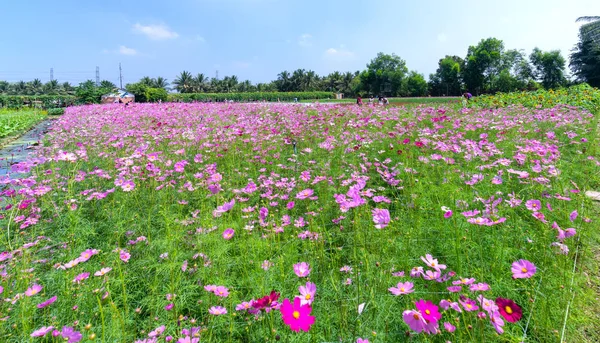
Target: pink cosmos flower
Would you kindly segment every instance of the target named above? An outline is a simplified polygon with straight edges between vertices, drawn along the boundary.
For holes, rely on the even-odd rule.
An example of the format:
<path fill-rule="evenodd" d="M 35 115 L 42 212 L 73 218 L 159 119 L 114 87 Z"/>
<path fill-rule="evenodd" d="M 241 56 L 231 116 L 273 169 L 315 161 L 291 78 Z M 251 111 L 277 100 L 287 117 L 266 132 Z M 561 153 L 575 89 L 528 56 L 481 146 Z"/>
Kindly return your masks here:
<path fill-rule="evenodd" d="M 125 250 L 120 250 L 119 253 L 119 257 L 123 262 L 127 263 L 129 260 L 131 256 L 130 253 Z"/>
<path fill-rule="evenodd" d="M 264 260 L 261 265 L 261 268 L 266 271 L 272 267 L 273 265 L 273 263 L 267 260 Z"/>
<path fill-rule="evenodd" d="M 229 240 L 233 237 L 235 232 L 234 229 L 230 228 L 229 228 L 225 230 L 222 235 L 225 240 Z"/>
<path fill-rule="evenodd" d="M 215 285 L 206 285 L 205 284 L 204 289 L 209 292 L 214 292 L 216 290 L 217 286 Z"/>
<path fill-rule="evenodd" d="M 77 331 L 72 327 L 70 327 L 64 326 L 60 334 L 65 339 L 67 339 L 67 343 L 76 343 L 81 341 L 82 337 L 83 337 L 81 333 Z"/>
<path fill-rule="evenodd" d="M 159 336 L 164 332 L 166 328 L 165 325 L 162 325 L 149 333 L 148 336 L 149 337 L 153 338 Z"/>
<path fill-rule="evenodd" d="M 368 339 L 358 338 L 357 339 L 356 343 L 369 343 L 369 340 Z"/>
<path fill-rule="evenodd" d="M 397 296 L 402 295 L 408 294 L 414 292 L 414 288 L 413 290 L 414 284 L 411 282 L 405 282 L 403 283 L 401 282 L 397 284 L 397 287 L 392 287 L 388 289 L 391 293 Z"/>
<path fill-rule="evenodd" d="M 39 293 L 43 288 L 42 286 L 37 284 L 33 284 L 32 286 L 28 288 L 25 292 L 25 295 L 29 297 L 33 296 Z"/>
<path fill-rule="evenodd" d="M 170 303 L 168 304 L 163 308 L 167 311 L 169 311 L 173 309 L 174 305 L 173 303 Z"/>
<path fill-rule="evenodd" d="M 307 282 L 305 286 L 301 286 L 299 287 L 299 291 L 301 295 L 300 297 L 301 301 L 301 305 L 305 305 L 306 304 L 310 305 L 313 303 L 315 294 L 317 289 L 315 284 L 310 282 Z"/>
<path fill-rule="evenodd" d="M 220 297 L 228 297 L 229 293 L 228 288 L 227 288 L 223 286 L 217 286 L 213 292 L 216 295 Z"/>
<path fill-rule="evenodd" d="M 102 268 L 102 269 L 94 273 L 95 276 L 101 276 L 105 275 L 113 269 L 111 268 Z"/>
<path fill-rule="evenodd" d="M 569 218 L 571 222 L 574 222 L 578 216 L 578 212 L 579 211 L 575 210 L 574 211 L 570 213 Z"/>
<path fill-rule="evenodd" d="M 280 309 L 284 323 L 289 326 L 292 331 L 298 332 L 301 330 L 308 332 L 315 321 L 315 317 L 310 316 L 312 309 L 309 304 L 301 305 L 301 301 L 299 298 L 295 298 L 293 304 L 287 299 L 284 299 Z"/>
<path fill-rule="evenodd" d="M 293 266 L 295 274 L 299 277 L 305 277 L 309 275 L 311 271 L 310 266 L 308 263 L 304 262 L 299 262 L 301 263 L 295 264 Z"/>
<path fill-rule="evenodd" d="M 78 262 L 85 262 L 91 258 L 94 255 L 98 254 L 98 250 L 94 249 L 88 249 L 84 251 L 83 251 L 78 258 L 77 257 Z"/>
<path fill-rule="evenodd" d="M 40 308 L 44 308 L 50 305 L 56 301 L 57 300 L 57 296 L 54 296 L 49 299 L 37 305 L 37 308 L 42 309 Z"/>
<path fill-rule="evenodd" d="M 525 205 L 527 209 L 528 209 L 532 211 L 537 212 L 540 210 L 541 210 L 541 201 L 539 200 L 527 200 Z"/>
<path fill-rule="evenodd" d="M 457 293 L 461 291 L 462 290 L 462 286 L 451 286 L 447 287 L 447 290 L 452 293 Z"/>
<path fill-rule="evenodd" d="M 487 283 L 478 283 L 470 286 L 469 290 L 473 292 L 478 291 L 487 291 L 491 289 Z"/>
<path fill-rule="evenodd" d="M 287 203 L 286 208 L 290 210 L 294 208 L 295 206 L 295 205 L 294 201 L 291 201 Z"/>
<path fill-rule="evenodd" d="M 536 272 L 536 266 L 528 260 L 520 259 L 520 260 L 513 262 L 511 269 L 514 279 L 521 278 L 529 278 L 533 276 Z"/>
<path fill-rule="evenodd" d="M 438 271 L 446 269 L 446 265 L 439 264 L 437 259 L 435 259 L 431 256 L 433 255 L 426 254 L 426 256 L 425 257 L 421 256 L 421 260 L 428 266 L 437 270 Z"/>
<path fill-rule="evenodd" d="M 453 211 L 449 210 L 450 211 L 446 211 L 444 214 L 444 218 L 448 219 L 448 218 L 452 217 L 453 213 Z"/>
<path fill-rule="evenodd" d="M 375 228 L 379 229 L 383 229 L 384 228 L 389 224 L 390 220 L 391 220 L 389 211 L 386 209 L 380 209 L 376 208 L 372 210 L 373 221 L 375 224 Z"/>
<path fill-rule="evenodd" d="M 79 284 L 84 280 L 88 278 L 90 274 L 89 272 L 86 272 L 76 275 L 72 282 L 75 283 Z"/>
<path fill-rule="evenodd" d="M 252 302 L 255 300 L 252 300 L 248 302 L 242 302 L 242 303 L 237 305 L 235 309 L 238 311 L 248 310 L 252 308 Z"/>
<path fill-rule="evenodd" d="M 455 331 L 456 329 L 456 327 L 450 323 L 448 322 L 444 322 L 443 324 L 445 329 L 446 329 L 447 332 L 451 333 Z"/>
<path fill-rule="evenodd" d="M 504 332 L 503 325 L 504 327 L 504 321 L 499 311 L 494 311 L 490 316 L 490 320 L 491 322 L 498 334 L 503 334 Z"/>
<path fill-rule="evenodd" d="M 314 190 L 310 189 L 306 189 L 301 191 L 296 195 L 297 200 L 298 199 L 305 199 L 312 196 L 314 194 Z"/>
<path fill-rule="evenodd" d="M 42 327 L 34 331 L 29 335 L 32 337 L 43 337 L 49 333 L 51 332 L 54 327 L 53 326 L 50 326 L 46 327 Z"/>
<path fill-rule="evenodd" d="M 199 343 L 200 341 L 201 340 L 197 337 L 192 338 L 191 336 L 186 336 L 182 338 L 179 338 L 177 342 L 178 343 Z M 149 341 L 148 343 L 150 343 Z"/>
<path fill-rule="evenodd" d="M 414 331 L 418 333 L 422 332 L 425 328 L 427 324 L 427 323 L 423 317 L 423 316 L 419 311 L 411 310 L 407 310 L 403 312 L 403 319 L 406 324 Z"/>
<path fill-rule="evenodd" d="M 461 298 L 459 301 L 459 302 L 467 312 L 476 311 L 480 308 L 479 307 L 475 301 L 471 299 L 461 296 Z"/>
<path fill-rule="evenodd" d="M 209 313 L 216 316 L 227 314 L 227 312 L 226 308 L 219 306 L 214 306 L 209 309 Z"/>

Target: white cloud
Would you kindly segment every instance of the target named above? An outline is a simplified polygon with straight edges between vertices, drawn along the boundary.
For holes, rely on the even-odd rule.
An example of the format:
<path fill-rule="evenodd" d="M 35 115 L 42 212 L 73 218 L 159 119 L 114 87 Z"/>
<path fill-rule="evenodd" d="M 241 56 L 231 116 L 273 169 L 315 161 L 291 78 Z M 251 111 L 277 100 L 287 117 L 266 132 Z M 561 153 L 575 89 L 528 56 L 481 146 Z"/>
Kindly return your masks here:
<path fill-rule="evenodd" d="M 162 24 L 158 25 L 143 25 L 136 23 L 133 27 L 133 31 L 136 33 L 146 35 L 149 39 L 156 40 L 174 39 L 180 36 L 177 33 L 173 31 L 165 25 Z"/>
<path fill-rule="evenodd" d="M 343 48 L 336 49 L 334 48 L 330 48 L 325 51 L 325 56 L 330 58 L 341 59 L 350 58 L 354 56 L 354 52 L 347 50 Z"/>
<path fill-rule="evenodd" d="M 312 45 L 312 36 L 309 34 L 305 34 L 307 33 L 303 34 L 299 37 L 298 42 L 299 45 L 304 47 L 308 47 Z"/>
<path fill-rule="evenodd" d="M 135 49 L 131 48 L 121 45 L 118 50 L 118 53 L 124 55 L 128 55 L 132 56 L 138 54 L 138 53 Z"/>
<path fill-rule="evenodd" d="M 446 42 L 447 40 L 447 35 L 444 33 L 440 33 L 439 35 L 438 33 L 437 40 L 441 42 Z"/>

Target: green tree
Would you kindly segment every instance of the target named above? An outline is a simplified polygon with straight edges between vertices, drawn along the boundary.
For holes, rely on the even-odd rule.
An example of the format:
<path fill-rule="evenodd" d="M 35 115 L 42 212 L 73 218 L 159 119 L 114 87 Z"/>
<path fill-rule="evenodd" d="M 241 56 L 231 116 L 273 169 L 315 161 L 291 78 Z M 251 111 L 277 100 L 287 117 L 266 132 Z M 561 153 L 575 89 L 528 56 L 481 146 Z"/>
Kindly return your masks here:
<path fill-rule="evenodd" d="M 584 16 L 579 18 L 575 21 L 580 22 L 586 22 L 580 29 L 580 33 L 587 39 L 591 40 L 597 44 L 600 44 L 600 16 Z"/>
<path fill-rule="evenodd" d="M 179 92 L 180 93 L 189 93 L 193 92 L 193 86 L 194 82 L 193 77 L 191 73 L 187 71 L 183 71 L 176 78 L 173 82 L 175 90 Z"/>
<path fill-rule="evenodd" d="M 147 87 L 144 94 L 145 96 L 145 101 L 150 102 L 152 102 L 167 101 L 168 95 L 167 91 L 163 88 L 159 88 Z M 136 99 L 137 101 L 137 97 L 136 95 Z"/>
<path fill-rule="evenodd" d="M 9 82 L 5 81 L 0 81 L 0 94 L 5 94 L 9 92 L 11 86 Z"/>
<path fill-rule="evenodd" d="M 27 90 L 28 94 L 33 95 L 38 95 L 43 93 L 43 83 L 37 78 L 27 83 Z"/>
<path fill-rule="evenodd" d="M 95 83 L 91 80 L 87 80 L 79 85 L 76 90 L 75 94 L 79 99 L 80 102 L 85 103 L 99 103 L 102 95 L 112 92 L 113 89 L 109 88 L 96 87 Z"/>
<path fill-rule="evenodd" d="M 372 94 L 378 94 L 391 96 L 395 96 L 399 94 L 401 90 L 403 80 L 408 71 L 405 61 L 395 54 L 388 55 L 380 52 L 367 66 L 367 70 L 360 74 L 362 89 Z"/>
<path fill-rule="evenodd" d="M 52 95 L 56 95 L 59 93 L 60 89 L 60 88 L 59 84 L 57 80 L 50 80 L 50 81 L 46 83 L 43 87 L 43 93 L 45 94 Z"/>
<path fill-rule="evenodd" d="M 134 95 L 135 97 L 135 101 L 141 103 L 148 102 L 147 93 L 147 91 L 152 88 L 145 82 L 144 83 L 143 79 L 136 83 L 128 84 L 125 87 L 126 91 Z"/>
<path fill-rule="evenodd" d="M 408 75 L 406 79 L 406 84 L 404 92 L 403 92 L 405 96 L 420 97 L 428 95 L 428 84 L 423 75 L 415 71 L 411 71 Z"/>
<path fill-rule="evenodd" d="M 170 85 L 167 79 L 159 76 L 155 79 L 154 80 L 153 87 L 156 88 L 161 88 L 168 92 L 169 88 L 169 84 Z"/>
<path fill-rule="evenodd" d="M 470 46 L 465 61 L 465 67 L 463 73 L 463 79 L 468 90 L 474 93 L 479 94 L 483 92 L 495 92 L 494 81 L 505 66 L 505 60 L 503 60 L 504 50 L 504 45 L 501 40 L 494 38 L 482 39 L 476 46 Z"/>
<path fill-rule="evenodd" d="M 547 52 L 544 52 L 537 48 L 535 48 L 529 58 L 534 69 L 534 74 L 536 78 L 546 89 L 550 89 L 564 86 L 567 82 L 564 72 L 566 61 L 559 50 L 555 50 Z"/>
<path fill-rule="evenodd" d="M 438 61 L 438 68 L 435 74 L 431 74 L 429 83 L 432 90 L 432 95 L 444 95 L 448 96 L 452 95 L 456 96 L 462 94 L 462 84 L 461 73 L 464 67 L 464 60 L 457 56 L 447 56 Z"/>
<path fill-rule="evenodd" d="M 598 44 L 584 34 L 580 32 L 580 39 L 573 50 L 570 56 L 570 62 L 569 66 L 574 75 L 576 76 L 578 81 L 586 82 L 594 87 L 600 87 L 600 44 Z"/>
<path fill-rule="evenodd" d="M 291 91 L 292 86 L 290 73 L 288 71 L 284 71 L 280 73 L 279 72 L 277 80 L 275 81 L 278 91 L 283 92 L 287 92 Z"/>
<path fill-rule="evenodd" d="M 100 88 L 109 89 L 112 91 L 118 88 L 117 87 L 114 83 L 113 83 L 107 80 L 102 80 L 100 83 Z"/>

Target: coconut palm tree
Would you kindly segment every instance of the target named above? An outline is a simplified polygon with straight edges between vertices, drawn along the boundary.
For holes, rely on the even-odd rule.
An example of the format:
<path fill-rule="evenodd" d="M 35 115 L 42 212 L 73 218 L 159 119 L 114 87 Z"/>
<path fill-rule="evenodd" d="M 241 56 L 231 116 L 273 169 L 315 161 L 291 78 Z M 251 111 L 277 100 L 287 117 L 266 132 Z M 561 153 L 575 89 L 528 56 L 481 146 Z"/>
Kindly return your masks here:
<path fill-rule="evenodd" d="M 580 31 L 583 36 L 592 40 L 596 43 L 600 44 L 600 16 L 585 16 L 577 18 L 576 22 L 585 22 L 585 24 L 581 26 Z"/>
<path fill-rule="evenodd" d="M 278 73 L 278 78 L 275 82 L 279 92 L 286 92 L 290 91 L 291 85 L 291 77 L 289 72 L 288 71 L 284 71 L 279 74 Z"/>
<path fill-rule="evenodd" d="M 62 89 L 64 93 L 70 95 L 74 94 L 75 89 L 74 88 L 69 82 L 64 82 L 61 86 Z"/>
<path fill-rule="evenodd" d="M 180 74 L 173 82 L 175 90 L 176 90 L 181 93 L 188 93 L 193 92 L 193 87 L 194 79 L 191 73 L 187 71 L 184 71 L 180 73 Z"/>
<path fill-rule="evenodd" d="M 30 81 L 27 85 L 27 89 L 29 94 L 34 95 L 38 95 L 42 93 L 43 91 L 43 84 L 40 79 L 37 79 L 37 78 L 32 81 Z"/>
<path fill-rule="evenodd" d="M 8 93 L 10 88 L 10 83 L 9 83 L 6 81 L 0 81 L 0 93 Z"/>
<path fill-rule="evenodd" d="M 164 89 L 168 91 L 169 89 L 169 82 L 164 78 L 159 76 L 155 79 L 154 80 L 154 85 L 152 85 L 156 88 L 160 88 Z"/>
<path fill-rule="evenodd" d="M 117 88 L 115 84 L 107 80 L 102 80 L 100 83 L 100 88 L 110 89 L 111 91 Z"/>
<path fill-rule="evenodd" d="M 59 85 L 57 80 L 51 80 L 43 86 L 43 90 L 44 94 L 55 95 L 59 92 Z"/>
<path fill-rule="evenodd" d="M 202 92 L 206 91 L 208 78 L 202 73 L 198 73 L 193 79 L 193 84 L 194 92 Z"/>
<path fill-rule="evenodd" d="M 16 94 L 17 95 L 22 95 L 26 94 L 27 88 L 27 83 L 21 80 L 12 85 L 12 93 Z"/>

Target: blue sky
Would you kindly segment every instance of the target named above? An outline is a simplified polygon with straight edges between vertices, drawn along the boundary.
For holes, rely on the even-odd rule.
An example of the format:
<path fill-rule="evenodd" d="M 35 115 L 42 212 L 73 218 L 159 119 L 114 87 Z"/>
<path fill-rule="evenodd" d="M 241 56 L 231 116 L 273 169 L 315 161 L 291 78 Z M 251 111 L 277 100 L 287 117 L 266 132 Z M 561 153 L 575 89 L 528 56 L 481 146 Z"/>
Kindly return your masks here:
<path fill-rule="evenodd" d="M 545 50 L 560 49 L 565 56 L 577 41 L 578 25 L 574 19 L 584 15 L 600 15 L 600 0 L 522 0 L 453 2 L 437 0 L 405 1 L 396 0 L 346 1 L 330 0 L 170 0 L 121 1 L 109 0 L 29 0 L 25 1 L 7 0 L 1 5 L 0 36 L 0 80 L 16 81 L 37 78 L 48 81 L 50 68 L 54 69 L 54 79 L 76 83 L 95 78 L 95 67 L 100 67 L 100 77 L 118 84 L 118 63 L 122 62 L 124 83 L 134 82 L 144 76 L 164 76 L 171 82 L 182 70 L 214 76 L 218 69 L 220 77 L 233 74 L 256 83 L 273 80 L 282 70 L 311 69 L 322 75 L 334 71 L 360 71 L 378 52 L 395 53 L 405 60 L 409 69 L 428 75 L 436 70 L 438 60 L 446 55 L 465 56 L 468 47 L 487 37 L 495 37 L 503 40 L 507 49 L 523 49 L 529 54 L 535 46 Z"/>

